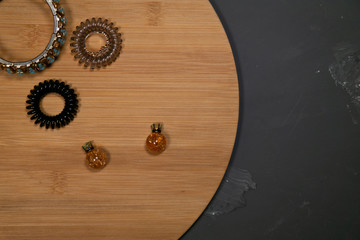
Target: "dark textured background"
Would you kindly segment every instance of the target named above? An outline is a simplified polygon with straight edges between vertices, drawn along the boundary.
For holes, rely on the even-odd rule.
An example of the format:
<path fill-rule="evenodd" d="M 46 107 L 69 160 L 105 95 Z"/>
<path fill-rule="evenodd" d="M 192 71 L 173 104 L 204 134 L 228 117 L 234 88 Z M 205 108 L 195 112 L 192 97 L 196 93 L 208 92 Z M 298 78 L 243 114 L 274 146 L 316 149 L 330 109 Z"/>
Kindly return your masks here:
<path fill-rule="evenodd" d="M 334 62 L 334 49 L 340 44 L 348 43 L 360 46 L 360 0 L 328 0 L 321 1 L 305 0 L 279 1 L 259 0 L 211 0 L 228 32 L 238 66 L 241 97 L 241 112 L 238 137 L 230 166 L 245 169 L 251 172 L 258 188 L 245 194 L 248 201 L 247 206 L 225 215 L 216 217 L 202 216 L 184 236 L 181 240 L 211 240 L 272 239 L 276 240 L 333 239 L 360 239 L 360 126 L 353 124 L 351 116 L 346 106 L 350 99 L 343 90 L 336 86 L 328 71 L 329 65 Z"/>

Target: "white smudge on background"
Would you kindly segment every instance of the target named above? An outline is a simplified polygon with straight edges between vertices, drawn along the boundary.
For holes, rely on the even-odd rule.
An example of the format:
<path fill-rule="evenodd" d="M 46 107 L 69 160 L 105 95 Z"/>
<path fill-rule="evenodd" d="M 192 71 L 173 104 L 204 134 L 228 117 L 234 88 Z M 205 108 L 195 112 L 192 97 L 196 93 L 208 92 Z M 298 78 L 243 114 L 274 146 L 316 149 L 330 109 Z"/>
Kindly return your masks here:
<path fill-rule="evenodd" d="M 353 124 L 358 124 L 360 120 L 360 49 L 355 47 L 350 44 L 343 44 L 335 48 L 335 54 L 336 62 L 329 66 L 329 70 L 332 77 L 335 81 L 336 85 L 340 86 L 350 97 L 350 101 L 347 107 L 352 117 Z"/>
<path fill-rule="evenodd" d="M 206 215 L 211 216 L 216 216 L 225 214 L 229 213 L 238 208 L 245 207 L 246 205 L 245 193 L 250 190 L 256 190 L 256 183 L 252 179 L 252 175 L 248 171 L 236 168 L 230 168 L 223 181 L 217 193 L 205 212 Z"/>

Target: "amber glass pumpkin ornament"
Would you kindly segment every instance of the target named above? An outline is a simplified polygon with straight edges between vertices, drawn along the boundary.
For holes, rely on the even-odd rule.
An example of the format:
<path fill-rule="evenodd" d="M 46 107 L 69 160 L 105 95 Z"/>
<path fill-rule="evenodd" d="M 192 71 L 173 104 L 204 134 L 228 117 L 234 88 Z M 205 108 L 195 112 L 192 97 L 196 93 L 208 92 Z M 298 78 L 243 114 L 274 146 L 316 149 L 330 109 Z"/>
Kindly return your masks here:
<path fill-rule="evenodd" d="M 108 157 L 106 153 L 103 149 L 94 147 L 92 143 L 93 142 L 87 142 L 82 146 L 86 153 L 86 162 L 90 169 L 101 169 L 105 167 L 108 161 Z"/>
<path fill-rule="evenodd" d="M 162 129 L 162 124 L 160 123 L 155 123 L 151 125 L 152 133 L 147 137 L 146 142 L 146 148 L 150 153 L 155 154 L 159 154 L 165 151 L 167 142 L 166 137 L 161 133 Z"/>

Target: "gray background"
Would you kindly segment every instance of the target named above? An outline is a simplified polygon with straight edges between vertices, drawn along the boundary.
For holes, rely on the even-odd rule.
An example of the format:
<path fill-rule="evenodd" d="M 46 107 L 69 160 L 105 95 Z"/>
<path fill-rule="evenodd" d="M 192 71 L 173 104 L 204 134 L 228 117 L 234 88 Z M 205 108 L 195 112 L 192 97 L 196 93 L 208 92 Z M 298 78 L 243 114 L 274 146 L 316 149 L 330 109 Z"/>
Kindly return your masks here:
<path fill-rule="evenodd" d="M 241 100 L 239 131 L 230 166 L 249 170 L 257 184 L 257 189 L 246 194 L 247 206 L 225 215 L 216 217 L 201 216 L 191 229 L 183 236 L 181 240 L 207 240 L 274 239 L 278 240 L 317 239 L 360 239 L 360 126 L 353 123 L 351 115 L 346 107 L 350 99 L 343 90 L 336 86 L 328 71 L 329 65 L 334 62 L 334 49 L 340 44 L 347 43 L 360 45 L 360 0 L 330 0 L 326 1 L 298 0 L 285 1 L 253 0 L 211 0 L 227 30 L 238 66 Z"/>

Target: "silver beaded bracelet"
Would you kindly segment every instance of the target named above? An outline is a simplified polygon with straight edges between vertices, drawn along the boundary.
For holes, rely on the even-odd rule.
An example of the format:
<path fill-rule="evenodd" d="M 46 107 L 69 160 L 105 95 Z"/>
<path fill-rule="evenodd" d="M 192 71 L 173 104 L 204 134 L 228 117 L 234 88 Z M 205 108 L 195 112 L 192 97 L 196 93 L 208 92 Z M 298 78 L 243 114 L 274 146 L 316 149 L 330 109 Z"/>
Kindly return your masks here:
<path fill-rule="evenodd" d="M 22 75 L 26 73 L 30 73 L 31 74 L 42 71 L 48 66 L 52 64 L 60 54 L 61 48 L 64 45 L 67 32 L 65 28 L 67 21 L 65 17 L 65 11 L 60 5 L 60 0 L 45 0 L 49 6 L 53 15 L 54 21 L 54 29 L 49 42 L 44 51 L 36 57 L 31 60 L 23 62 L 11 62 L 4 59 L 0 57 L 0 69 L 7 71 L 7 73 L 11 74 L 15 74 Z"/>

